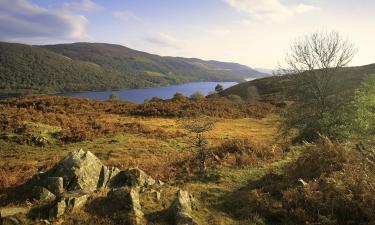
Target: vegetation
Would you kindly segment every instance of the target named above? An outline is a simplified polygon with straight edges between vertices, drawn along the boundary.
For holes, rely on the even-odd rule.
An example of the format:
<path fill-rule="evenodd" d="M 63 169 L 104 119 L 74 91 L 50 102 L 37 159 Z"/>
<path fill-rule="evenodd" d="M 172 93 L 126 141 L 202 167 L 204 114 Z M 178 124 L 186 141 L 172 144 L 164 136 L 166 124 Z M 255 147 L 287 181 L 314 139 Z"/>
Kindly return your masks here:
<path fill-rule="evenodd" d="M 291 47 L 291 51 L 286 60 L 289 68 L 287 71 L 291 76 L 294 88 L 289 90 L 294 99 L 294 103 L 286 112 L 284 124 L 284 129 L 286 132 L 294 128 L 299 129 L 300 134 L 298 138 L 308 140 L 312 140 L 316 138 L 319 133 L 334 138 L 342 138 L 340 133 L 336 132 L 332 127 L 337 125 L 336 117 L 341 104 L 343 103 L 340 95 L 334 92 L 336 83 L 335 76 L 339 69 L 347 65 L 353 58 L 355 51 L 353 45 L 344 40 L 337 32 L 318 32 L 306 36 L 295 42 Z"/>
<path fill-rule="evenodd" d="M 248 67 L 237 64 L 179 58 L 163 57 L 133 50 L 119 45 L 92 43 L 81 43 L 45 46 L 34 46 L 0 42 L 0 97 L 31 93 L 50 93 L 76 91 L 117 89 L 147 87 L 183 83 L 194 81 L 240 81 L 249 76 L 263 76 L 263 74 Z"/>
<path fill-rule="evenodd" d="M 193 100 L 196 101 L 197 101 L 205 99 L 205 95 L 204 94 L 200 92 L 197 92 L 193 94 L 189 97 Z"/>
<path fill-rule="evenodd" d="M 177 92 L 172 99 L 164 100 L 157 97 L 138 105 L 123 101 L 102 101 L 43 95 L 30 95 L 0 101 L 0 202 L 0 206 L 11 205 L 21 206 L 26 203 L 17 201 L 17 186 L 28 180 L 32 175 L 50 168 L 70 151 L 81 148 L 91 151 L 107 165 L 125 169 L 132 167 L 140 168 L 153 177 L 167 183 L 156 206 L 152 196 L 144 195 L 140 201 L 145 216 L 150 224 L 170 224 L 172 220 L 167 210 L 175 197 L 177 187 L 190 193 L 192 201 L 192 214 L 199 224 L 257 224 L 261 225 L 288 224 L 366 225 L 375 223 L 373 210 L 375 206 L 375 161 L 374 136 L 375 75 L 364 75 L 375 70 L 375 64 L 356 68 L 341 68 L 342 61 L 333 70 L 324 56 L 320 64 L 327 68 L 302 69 L 301 73 L 261 79 L 243 83 L 205 98 L 198 94 L 189 98 Z M 84 209 L 63 216 L 63 224 L 118 224 L 122 216 L 109 212 L 117 206 L 107 207 L 105 197 L 107 190 L 94 192 Z M 307 48 L 303 47 L 306 40 L 297 43 L 295 50 L 303 56 L 314 43 L 321 43 L 314 50 L 311 60 L 316 63 L 321 54 L 316 54 L 321 46 L 325 55 L 330 49 L 336 53 L 339 48 L 332 49 L 325 41 L 341 42 L 334 33 L 323 38 L 323 42 L 316 42 L 322 36 L 312 35 Z M 93 57 L 105 65 L 120 66 L 121 59 L 117 62 L 107 61 L 98 54 L 81 55 L 77 53 L 76 57 Z M 285 135 L 281 136 L 280 125 L 296 120 Z M 68 45 L 57 47 L 73 57 L 76 51 Z M 25 223 L 39 223 L 31 218 L 24 216 Z M 294 86 L 302 81 L 303 91 Z M 316 82 L 324 86 L 318 88 L 310 85 Z M 75 44 L 77 48 L 87 44 Z M 307 112 L 300 112 L 301 106 Z M 218 62 L 205 62 L 210 65 Z M 37 201 L 30 199 L 37 206 Z M 110 99 L 118 99 L 115 95 Z"/>
<path fill-rule="evenodd" d="M 220 92 L 224 90 L 223 86 L 219 84 L 218 83 L 215 87 L 215 92 L 219 93 Z"/>
<path fill-rule="evenodd" d="M 115 93 L 111 93 L 108 99 L 108 100 L 113 101 L 120 100 L 120 98 L 119 94 Z"/>

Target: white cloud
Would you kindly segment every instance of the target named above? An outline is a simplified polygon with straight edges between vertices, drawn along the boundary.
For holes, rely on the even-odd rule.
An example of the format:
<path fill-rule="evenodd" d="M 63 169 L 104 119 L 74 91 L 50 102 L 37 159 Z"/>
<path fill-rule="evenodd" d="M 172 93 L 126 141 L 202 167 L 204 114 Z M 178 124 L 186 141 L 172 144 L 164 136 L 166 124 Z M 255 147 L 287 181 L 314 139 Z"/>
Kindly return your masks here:
<path fill-rule="evenodd" d="M 149 43 L 150 43 L 159 47 L 166 48 L 180 49 L 181 47 L 181 41 L 165 33 L 160 32 L 150 36 L 143 39 Z"/>
<path fill-rule="evenodd" d="M 133 12 L 129 11 L 116 11 L 118 12 L 114 12 L 113 15 L 115 18 L 125 21 L 134 20 L 140 22 L 142 21 L 141 18 L 134 14 Z"/>
<path fill-rule="evenodd" d="M 0 0 L 0 39 L 6 40 L 10 40 L 14 39 L 19 40 L 35 40 L 39 38 L 44 40 L 48 39 L 61 40 L 67 39 L 72 40 L 76 40 L 85 37 L 85 30 L 87 19 L 83 16 L 71 13 L 65 10 L 48 10 L 33 4 L 26 0 Z"/>
<path fill-rule="evenodd" d="M 279 0 L 223 0 L 227 3 L 232 7 L 239 11 L 247 14 L 253 18 L 257 20 L 268 22 L 279 22 L 299 14 L 317 10 L 320 10 L 320 8 L 315 6 L 304 4 L 296 4 L 288 5 L 284 4 Z"/>
<path fill-rule="evenodd" d="M 83 0 L 80 2 L 74 2 L 64 3 L 64 9 L 69 10 L 75 10 L 90 11 L 94 11 L 101 10 L 104 8 L 91 0 Z"/>

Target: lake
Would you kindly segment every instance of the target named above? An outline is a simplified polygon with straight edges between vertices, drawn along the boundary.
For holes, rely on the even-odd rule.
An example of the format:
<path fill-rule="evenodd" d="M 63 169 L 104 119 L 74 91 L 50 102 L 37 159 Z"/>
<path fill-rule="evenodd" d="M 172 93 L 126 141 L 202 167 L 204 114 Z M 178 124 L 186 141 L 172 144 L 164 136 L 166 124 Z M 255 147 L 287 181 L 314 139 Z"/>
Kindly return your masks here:
<path fill-rule="evenodd" d="M 156 96 L 162 99 L 168 99 L 172 98 L 175 93 L 179 92 L 186 96 L 189 96 L 196 92 L 200 92 L 206 95 L 210 92 L 214 91 L 216 85 L 221 84 L 224 88 L 228 88 L 238 83 L 236 82 L 194 82 L 178 85 L 173 85 L 153 88 L 133 89 L 127 89 L 115 91 L 98 91 L 78 92 L 74 92 L 58 94 L 60 96 L 68 96 L 82 98 L 87 98 L 99 100 L 108 100 L 110 93 L 115 93 L 119 95 L 122 100 L 130 101 L 136 103 L 143 103 L 145 99 L 150 99 Z"/>

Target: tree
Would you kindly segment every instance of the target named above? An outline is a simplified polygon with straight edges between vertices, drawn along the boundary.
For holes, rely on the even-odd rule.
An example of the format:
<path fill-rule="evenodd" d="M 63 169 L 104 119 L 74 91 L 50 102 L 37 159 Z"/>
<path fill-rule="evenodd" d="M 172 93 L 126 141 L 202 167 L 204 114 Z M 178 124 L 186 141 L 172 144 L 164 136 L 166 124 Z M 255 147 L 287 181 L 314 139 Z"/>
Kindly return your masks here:
<path fill-rule="evenodd" d="M 186 99 L 186 95 L 185 97 L 182 93 L 176 92 L 173 97 L 173 100 L 180 101 L 181 100 L 185 100 Z"/>
<path fill-rule="evenodd" d="M 241 97 L 239 95 L 231 94 L 227 96 L 228 99 L 233 102 L 240 103 L 243 101 Z"/>
<path fill-rule="evenodd" d="M 258 90 L 259 89 L 255 86 L 249 86 L 247 90 L 247 100 L 258 100 L 260 97 Z"/>
<path fill-rule="evenodd" d="M 221 84 L 217 84 L 215 88 L 215 92 L 219 93 L 219 92 L 223 91 L 224 88 L 223 87 Z"/>
<path fill-rule="evenodd" d="M 375 75 L 370 75 L 365 77 L 362 83 L 360 88 L 356 90 L 353 101 L 348 110 L 352 119 L 351 125 L 353 126 L 351 131 L 361 137 L 366 138 L 375 135 Z"/>
<path fill-rule="evenodd" d="M 207 118 L 202 117 L 200 118 L 190 119 L 183 121 L 183 127 L 187 130 L 195 135 L 194 140 L 194 146 L 196 150 L 196 154 L 197 158 L 199 161 L 199 173 L 202 179 L 206 177 L 206 171 L 207 165 L 206 165 L 209 154 L 208 155 L 207 144 L 207 139 L 206 139 L 204 134 L 209 131 L 213 129 L 215 122 L 214 120 Z"/>
<path fill-rule="evenodd" d="M 290 96 L 295 102 L 286 113 L 284 123 L 284 131 L 288 131 L 296 127 L 300 132 L 299 138 L 308 140 L 315 139 L 319 133 L 335 138 L 335 134 L 330 132 L 332 131 L 331 127 L 335 121 L 334 116 L 341 104 L 339 97 L 335 91 L 335 86 L 339 70 L 350 62 L 353 58 L 356 51 L 354 45 L 343 39 L 338 32 L 333 31 L 331 32 L 316 32 L 305 36 L 295 41 L 292 45 L 289 53 L 286 58 L 287 68 L 282 71 L 288 73 L 291 77 L 294 85 L 291 89 Z"/>
<path fill-rule="evenodd" d="M 196 92 L 190 96 L 191 99 L 195 101 L 197 101 L 205 99 L 205 95 L 203 93 L 199 92 Z"/>
<path fill-rule="evenodd" d="M 108 100 L 113 101 L 120 100 L 120 98 L 119 94 L 112 92 L 110 95 Z"/>

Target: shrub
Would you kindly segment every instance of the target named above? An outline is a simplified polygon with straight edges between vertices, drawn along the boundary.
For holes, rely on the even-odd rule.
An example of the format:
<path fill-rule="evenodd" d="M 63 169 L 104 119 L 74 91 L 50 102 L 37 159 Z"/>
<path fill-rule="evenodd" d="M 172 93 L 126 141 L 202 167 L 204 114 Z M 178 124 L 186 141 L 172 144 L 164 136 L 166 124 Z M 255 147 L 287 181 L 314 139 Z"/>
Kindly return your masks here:
<path fill-rule="evenodd" d="M 186 95 L 185 97 L 182 93 L 176 92 L 173 97 L 172 100 L 178 101 L 185 100 L 186 99 Z"/>
<path fill-rule="evenodd" d="M 375 224 L 375 216 L 373 210 L 375 203 L 375 189 L 374 160 L 362 154 L 357 151 L 325 137 L 320 137 L 316 144 L 305 144 L 302 148 L 302 152 L 297 161 L 290 164 L 282 174 L 269 173 L 257 180 L 251 182 L 245 187 L 229 195 L 224 204 L 225 208 L 230 209 L 228 212 L 238 217 L 247 218 L 255 214 L 262 215 L 270 224 L 338 224 L 342 225 L 357 224 Z"/>
<path fill-rule="evenodd" d="M 112 92 L 110 95 L 108 100 L 111 101 L 115 101 L 120 100 L 120 97 L 118 93 L 116 93 Z"/>
<path fill-rule="evenodd" d="M 193 100 L 196 101 L 197 101 L 205 99 L 205 95 L 200 92 L 197 92 L 193 94 L 189 97 Z"/>
<path fill-rule="evenodd" d="M 219 93 L 219 92 L 223 91 L 224 88 L 223 87 L 221 84 L 217 84 L 215 88 L 215 92 Z"/>
<path fill-rule="evenodd" d="M 226 97 L 231 101 L 237 103 L 241 103 L 243 101 L 241 97 L 237 95 L 231 94 Z"/>

